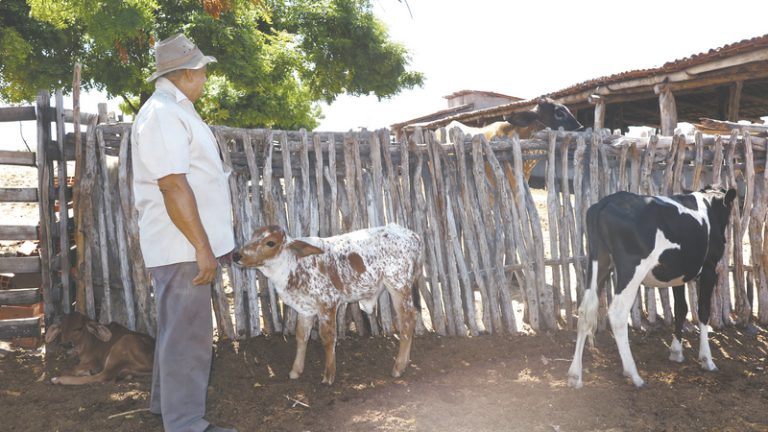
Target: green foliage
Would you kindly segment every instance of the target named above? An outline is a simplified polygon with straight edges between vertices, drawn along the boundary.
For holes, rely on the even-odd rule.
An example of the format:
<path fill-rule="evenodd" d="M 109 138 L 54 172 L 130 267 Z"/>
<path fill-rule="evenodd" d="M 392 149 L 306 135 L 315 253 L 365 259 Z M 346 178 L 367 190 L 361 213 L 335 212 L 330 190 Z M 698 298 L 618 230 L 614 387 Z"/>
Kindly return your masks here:
<path fill-rule="evenodd" d="M 1 0 L 0 5 L 0 99 L 12 102 L 19 102 L 33 100 L 40 89 L 70 88 L 72 79 L 73 60 L 78 54 L 78 46 L 82 33 L 76 25 L 65 29 L 57 29 L 53 25 L 31 18 L 29 6 L 22 0 Z"/>
<path fill-rule="evenodd" d="M 288 22 L 295 21 L 298 26 L 300 47 L 307 55 L 305 67 L 300 70 L 302 79 L 308 82 L 314 96 L 332 102 L 338 94 L 346 92 L 355 95 L 376 94 L 380 99 L 397 93 L 402 88 L 411 88 L 422 83 L 422 74 L 406 71 L 408 59 L 405 48 L 389 41 L 386 29 L 374 16 L 369 2 L 364 0 L 339 0 L 324 2 L 303 0 L 296 3 L 304 6 L 293 10 L 296 16 L 286 16 Z"/>
<path fill-rule="evenodd" d="M 211 65 L 205 96 L 198 102 L 200 113 L 210 123 L 244 127 L 315 128 L 321 115 L 317 101 L 331 102 L 342 93 L 357 95 L 373 94 L 382 99 L 422 84 L 423 74 L 407 70 L 409 59 L 405 47 L 390 41 L 384 25 L 373 16 L 370 0 L 1 0 L 0 5 L 0 99 L 12 102 L 33 100 L 38 90 L 70 89 L 74 61 L 82 63 L 84 89 L 96 88 L 125 99 L 124 108 L 138 108 L 155 87 L 144 79 L 154 70 L 153 43 L 181 31 L 196 42 L 204 53 L 217 57 L 218 62 Z"/>

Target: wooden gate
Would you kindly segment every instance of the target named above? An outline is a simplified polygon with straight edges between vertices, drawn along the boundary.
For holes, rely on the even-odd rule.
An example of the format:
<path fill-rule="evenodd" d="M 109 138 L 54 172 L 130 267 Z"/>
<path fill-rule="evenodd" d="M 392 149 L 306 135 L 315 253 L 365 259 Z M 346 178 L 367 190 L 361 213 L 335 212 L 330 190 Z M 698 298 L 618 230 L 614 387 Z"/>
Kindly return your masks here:
<path fill-rule="evenodd" d="M 0 257 L 0 273 L 9 274 L 7 286 L 0 285 L 0 318 L 10 318 L 0 320 L 0 339 L 39 338 L 41 334 L 41 318 L 45 317 L 47 323 L 58 313 L 70 312 L 74 298 L 71 272 L 74 253 L 71 249 L 74 217 L 70 203 L 72 198 L 72 177 L 67 171 L 67 162 L 75 160 L 74 134 L 65 132 L 65 123 L 74 123 L 73 111 L 63 109 L 63 94 L 59 91 L 55 96 L 55 107 L 51 107 L 49 93 L 43 92 L 39 93 L 36 106 L 0 108 L 0 122 L 37 121 L 37 151 L 0 151 L 0 166 L 14 165 L 37 168 L 37 187 L 21 188 L 8 188 L 0 183 L 0 203 L 26 202 L 38 204 L 38 217 L 23 225 L 12 225 L 0 226 L 0 241 L 16 240 L 36 242 L 38 248 L 28 256 Z M 52 126 L 55 126 L 55 141 Z M 44 307 L 40 307 L 41 299 Z"/>

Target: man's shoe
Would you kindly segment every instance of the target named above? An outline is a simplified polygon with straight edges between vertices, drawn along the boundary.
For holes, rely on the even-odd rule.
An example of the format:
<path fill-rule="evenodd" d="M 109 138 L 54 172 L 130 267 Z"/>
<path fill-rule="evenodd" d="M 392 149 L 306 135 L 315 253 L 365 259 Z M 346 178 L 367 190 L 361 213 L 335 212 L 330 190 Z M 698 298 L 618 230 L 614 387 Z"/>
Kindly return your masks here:
<path fill-rule="evenodd" d="M 204 432 L 238 432 L 236 429 L 232 428 L 224 428 L 216 426 L 212 424 L 209 424 L 209 425 L 205 430 Z"/>

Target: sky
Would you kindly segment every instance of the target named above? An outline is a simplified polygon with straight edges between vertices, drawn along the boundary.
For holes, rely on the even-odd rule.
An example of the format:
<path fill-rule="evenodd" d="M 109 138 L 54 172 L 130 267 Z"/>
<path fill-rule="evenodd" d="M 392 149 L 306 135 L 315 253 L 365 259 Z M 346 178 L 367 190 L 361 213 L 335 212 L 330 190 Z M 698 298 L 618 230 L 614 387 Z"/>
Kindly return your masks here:
<path fill-rule="evenodd" d="M 412 16 L 405 4 L 394 0 L 374 0 L 375 14 L 388 25 L 391 38 L 403 44 L 411 51 L 412 69 L 426 74 L 425 87 L 407 91 L 388 100 L 379 101 L 374 97 L 340 97 L 330 106 L 322 106 L 326 116 L 317 130 L 344 131 L 359 127 L 376 129 L 446 108 L 448 103 L 443 97 L 459 90 L 476 90 L 489 91 L 525 98 L 530 98 L 553 92 L 587 80 L 631 70 L 658 67 L 666 62 L 767 33 L 768 1 L 711 2 L 666 0 L 626 1 L 581 1 L 407 0 Z"/>
<path fill-rule="evenodd" d="M 423 86 L 380 101 L 374 96 L 359 97 L 341 96 L 331 105 L 321 105 L 325 116 L 317 129 L 323 131 L 345 131 L 361 127 L 376 129 L 446 108 L 445 96 L 460 90 L 481 90 L 528 98 L 556 91 L 587 80 L 631 70 L 657 67 L 667 62 L 768 33 L 768 1 L 731 0 L 727 2 L 648 0 L 640 2 L 589 0 L 572 1 L 448 0 L 372 0 L 375 14 L 385 23 L 392 39 L 404 45 L 411 54 L 410 69 L 424 73 L 426 78 Z M 25 148 L 20 138 L 19 124 L 0 124 L 0 149 Z M 119 100 L 108 100 L 104 93 L 83 94 L 80 110 L 96 113 L 98 102 L 107 102 L 110 110 L 117 111 Z M 24 138 L 33 146 L 34 124 L 22 127 Z M 71 108 L 71 99 L 65 98 L 65 108 Z"/>

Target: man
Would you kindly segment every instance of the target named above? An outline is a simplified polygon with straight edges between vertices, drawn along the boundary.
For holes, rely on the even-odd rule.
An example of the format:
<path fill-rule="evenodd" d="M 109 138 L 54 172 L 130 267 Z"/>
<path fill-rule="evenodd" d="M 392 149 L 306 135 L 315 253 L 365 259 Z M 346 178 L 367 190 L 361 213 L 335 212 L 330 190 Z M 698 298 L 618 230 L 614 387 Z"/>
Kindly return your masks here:
<path fill-rule="evenodd" d="M 204 419 L 208 383 L 212 358 L 212 327 L 210 287 L 217 274 L 219 258 L 235 249 L 231 219 L 232 211 L 227 180 L 229 173 L 222 164 L 214 136 L 192 105 L 202 94 L 206 80 L 206 65 L 217 60 L 204 54 L 181 33 L 157 43 L 155 48 L 156 70 L 147 80 L 156 80 L 156 90 L 137 115 L 132 128 L 133 187 L 139 218 L 140 244 L 145 263 L 153 279 L 158 323 L 150 406 L 151 413 L 162 415 L 165 430 L 169 432 L 234 431 L 213 426 Z"/>

